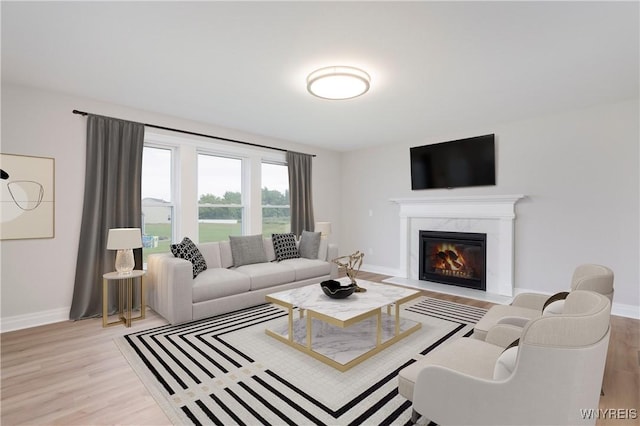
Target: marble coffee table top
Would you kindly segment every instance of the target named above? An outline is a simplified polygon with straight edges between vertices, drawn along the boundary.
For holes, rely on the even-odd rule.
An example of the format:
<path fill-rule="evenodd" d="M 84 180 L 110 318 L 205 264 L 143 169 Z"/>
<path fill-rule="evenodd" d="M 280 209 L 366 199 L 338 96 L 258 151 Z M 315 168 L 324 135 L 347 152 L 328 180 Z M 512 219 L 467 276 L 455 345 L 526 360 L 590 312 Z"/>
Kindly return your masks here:
<path fill-rule="evenodd" d="M 344 299 L 333 299 L 325 295 L 319 283 L 293 289 L 270 294 L 266 296 L 267 301 L 276 301 L 280 303 L 312 311 L 343 321 L 347 321 L 368 312 L 395 303 L 402 303 L 417 296 L 421 291 L 357 279 L 358 286 L 368 289 L 362 293 L 355 293 Z M 346 277 L 337 280 L 346 286 L 351 281 Z"/>

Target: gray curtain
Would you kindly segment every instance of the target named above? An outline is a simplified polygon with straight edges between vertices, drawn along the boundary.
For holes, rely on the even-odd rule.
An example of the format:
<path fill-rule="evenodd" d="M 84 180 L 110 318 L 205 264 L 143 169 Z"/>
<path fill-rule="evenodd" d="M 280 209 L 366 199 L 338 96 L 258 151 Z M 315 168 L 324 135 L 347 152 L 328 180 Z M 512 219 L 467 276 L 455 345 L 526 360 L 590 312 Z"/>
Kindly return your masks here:
<path fill-rule="evenodd" d="M 86 161 L 84 201 L 73 298 L 69 317 L 73 320 L 102 315 L 102 274 L 114 271 L 115 252 L 106 249 L 109 228 L 132 227 L 141 228 L 141 185 L 142 157 L 144 137 L 144 125 L 107 117 L 88 115 L 87 122 Z M 115 312 L 117 305 L 115 284 L 109 288 L 109 312 Z M 142 269 L 142 250 L 137 248 L 134 252 L 137 269 Z"/>
<path fill-rule="evenodd" d="M 310 155 L 288 151 L 286 155 L 288 166 L 289 183 L 291 214 L 291 231 L 299 237 L 303 230 L 313 231 L 315 226 L 314 221 L 312 187 L 312 156 Z"/>

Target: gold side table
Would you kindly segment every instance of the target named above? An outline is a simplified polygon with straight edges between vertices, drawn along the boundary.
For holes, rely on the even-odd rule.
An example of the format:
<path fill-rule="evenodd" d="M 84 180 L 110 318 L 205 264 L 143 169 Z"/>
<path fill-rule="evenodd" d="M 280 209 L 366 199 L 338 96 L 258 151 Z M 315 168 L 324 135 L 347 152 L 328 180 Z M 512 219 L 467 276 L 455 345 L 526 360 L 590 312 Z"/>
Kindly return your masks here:
<path fill-rule="evenodd" d="M 143 276 L 145 275 L 145 271 L 141 270 L 134 270 L 128 274 L 122 274 L 118 272 L 111 272 L 103 274 L 103 327 L 114 326 L 112 325 L 123 324 L 127 327 L 131 327 L 132 321 L 145 318 L 145 296 Z M 108 322 L 108 289 L 110 281 L 115 281 L 118 285 L 118 315 L 119 319 L 116 321 Z M 138 281 L 140 285 L 140 302 L 141 310 L 139 316 L 132 318 L 134 281 Z"/>

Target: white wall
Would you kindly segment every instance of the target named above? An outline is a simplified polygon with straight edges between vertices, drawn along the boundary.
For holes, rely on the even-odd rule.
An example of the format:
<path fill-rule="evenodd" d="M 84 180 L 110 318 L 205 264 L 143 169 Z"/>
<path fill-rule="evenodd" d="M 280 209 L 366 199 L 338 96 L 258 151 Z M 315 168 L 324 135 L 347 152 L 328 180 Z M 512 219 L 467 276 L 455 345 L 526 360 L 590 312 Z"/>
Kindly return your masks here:
<path fill-rule="evenodd" d="M 639 108 L 636 100 L 510 123 L 471 127 L 452 133 L 347 153 L 342 158 L 342 191 L 341 251 L 364 250 L 368 270 L 397 274 L 399 266 L 400 229 L 397 205 L 389 202 L 390 198 L 480 194 L 525 194 L 528 198 L 517 203 L 515 281 L 516 288 L 552 293 L 568 288 L 573 269 L 580 263 L 599 263 L 611 267 L 615 273 L 615 303 L 619 309 L 637 317 L 640 304 L 639 195 Z M 410 187 L 409 147 L 479 135 L 495 132 L 497 143 L 497 186 L 489 187 L 412 191 Z"/>
<path fill-rule="evenodd" d="M 162 115 L 76 97 L 24 87 L 2 85 L 2 127 L 0 152 L 51 157 L 56 159 L 56 236 L 52 239 L 1 241 L 1 330 L 5 330 L 67 319 L 72 296 L 83 199 L 86 119 L 70 112 L 74 109 L 216 135 L 317 154 L 314 163 L 314 198 L 316 221 L 331 221 L 335 229 L 329 240 L 339 243 L 341 254 L 364 249 L 366 263 L 375 270 L 391 274 L 398 271 L 399 228 L 398 207 L 387 200 L 396 197 L 468 194 L 502 194 L 523 193 L 530 197 L 517 205 L 515 284 L 518 288 L 554 292 L 567 287 L 572 270 L 578 263 L 593 262 L 610 266 L 616 273 L 615 303 L 639 308 L 639 277 L 639 110 L 637 100 L 512 123 L 462 129 L 458 132 L 341 154 Z M 469 188 L 450 190 L 410 191 L 409 147 L 492 132 L 497 134 L 498 164 L 498 185 L 494 187 Z"/>
<path fill-rule="evenodd" d="M 0 151 L 6 153 L 51 157 L 55 158 L 55 219 L 55 238 L 49 239 L 1 241 L 0 245 L 1 255 L 1 327 L 2 331 L 67 319 L 72 298 L 83 201 L 86 133 L 86 118 L 72 113 L 74 109 L 136 121 L 143 122 L 273 146 L 317 155 L 313 165 L 315 220 L 338 223 L 340 214 L 340 196 L 335 190 L 340 184 L 339 153 L 249 134 L 162 115 L 52 92 L 12 85 L 2 85 L 2 137 Z M 339 243 L 336 233 L 329 240 Z"/>

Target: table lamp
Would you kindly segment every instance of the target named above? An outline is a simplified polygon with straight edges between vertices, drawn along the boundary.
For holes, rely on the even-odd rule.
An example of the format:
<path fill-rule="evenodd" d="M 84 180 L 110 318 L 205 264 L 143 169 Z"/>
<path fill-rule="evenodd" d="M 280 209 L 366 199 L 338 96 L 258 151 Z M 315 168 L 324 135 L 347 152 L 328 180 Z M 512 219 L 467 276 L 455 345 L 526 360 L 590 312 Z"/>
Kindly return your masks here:
<path fill-rule="evenodd" d="M 107 249 L 112 250 L 117 250 L 115 262 L 115 268 L 117 272 L 123 275 L 129 275 L 135 266 L 135 261 L 132 249 L 142 247 L 141 231 L 140 228 L 116 228 L 109 230 L 107 245 Z"/>
<path fill-rule="evenodd" d="M 331 234 L 331 222 L 316 222 L 315 225 L 315 229 L 314 227 L 315 232 L 321 232 L 321 238 L 322 238 L 326 239 L 329 234 Z"/>

